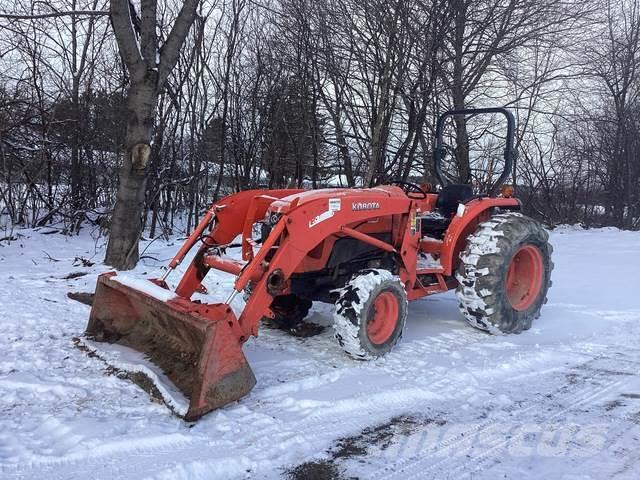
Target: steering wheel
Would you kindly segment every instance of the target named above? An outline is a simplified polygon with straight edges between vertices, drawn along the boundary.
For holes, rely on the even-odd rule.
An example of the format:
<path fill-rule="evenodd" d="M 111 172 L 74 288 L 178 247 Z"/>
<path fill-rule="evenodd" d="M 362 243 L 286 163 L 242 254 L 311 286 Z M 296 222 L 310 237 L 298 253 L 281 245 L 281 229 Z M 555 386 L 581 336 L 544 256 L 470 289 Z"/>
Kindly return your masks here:
<path fill-rule="evenodd" d="M 409 198 L 420 199 L 424 199 L 428 196 L 422 189 L 419 185 L 412 183 L 400 180 L 394 180 L 390 182 L 392 185 L 396 185 L 402 188 L 402 190 L 406 193 Z"/>

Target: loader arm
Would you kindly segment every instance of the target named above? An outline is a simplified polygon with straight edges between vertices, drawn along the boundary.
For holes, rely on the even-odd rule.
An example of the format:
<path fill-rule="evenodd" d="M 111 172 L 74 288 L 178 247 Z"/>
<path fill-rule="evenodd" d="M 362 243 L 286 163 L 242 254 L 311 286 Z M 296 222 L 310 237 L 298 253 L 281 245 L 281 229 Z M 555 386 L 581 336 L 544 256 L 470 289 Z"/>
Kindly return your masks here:
<path fill-rule="evenodd" d="M 223 246 L 232 242 L 237 236 L 242 234 L 242 242 L 243 256 L 248 257 L 247 252 L 252 249 L 251 240 L 251 228 L 256 221 L 262 220 L 268 207 L 274 199 L 279 199 L 303 191 L 298 189 L 285 189 L 281 190 L 248 190 L 231 195 L 222 199 L 211 206 L 202 220 L 169 265 L 170 269 L 175 268 L 201 238 L 202 242 L 197 253 L 186 271 L 176 289 L 176 295 L 188 299 L 197 291 L 202 288 L 202 281 L 214 264 L 206 262 L 205 255 L 208 249 L 215 245 Z M 204 231 L 213 221 L 213 227 L 209 233 L 205 235 Z M 230 273 L 235 272 L 219 268 Z"/>
<path fill-rule="evenodd" d="M 349 197 L 322 198 L 283 209 L 281 218 L 251 263 L 249 263 L 235 282 L 235 292 L 242 292 L 250 281 L 252 282 L 251 294 L 239 319 L 239 323 L 245 337 L 252 335 L 256 336 L 260 319 L 266 316 L 273 317 L 273 313 L 269 308 L 274 296 L 286 290 L 292 274 L 308 253 L 329 236 L 351 236 L 381 249 L 395 252 L 401 260 L 401 278 L 410 282 L 411 272 L 416 269 L 410 266 L 415 260 L 420 234 L 414 230 L 412 234 L 408 215 L 412 208 L 412 200 L 403 195 L 392 195 L 381 188 L 379 196 L 349 194 Z M 381 217 L 394 215 L 399 218 L 392 236 L 393 242 L 388 244 L 368 235 L 359 232 L 350 227 L 369 221 L 375 221 Z M 274 256 L 265 264 L 267 254 L 277 241 L 278 244 Z M 357 206 L 370 205 L 378 208 L 359 210 Z"/>

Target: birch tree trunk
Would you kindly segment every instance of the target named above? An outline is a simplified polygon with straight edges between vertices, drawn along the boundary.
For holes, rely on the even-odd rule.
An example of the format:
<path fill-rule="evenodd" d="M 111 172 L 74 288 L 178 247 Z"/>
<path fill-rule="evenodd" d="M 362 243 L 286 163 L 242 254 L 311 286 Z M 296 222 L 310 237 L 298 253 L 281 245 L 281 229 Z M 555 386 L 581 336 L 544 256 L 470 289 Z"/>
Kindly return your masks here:
<path fill-rule="evenodd" d="M 111 223 L 111 229 L 105 263 L 124 270 L 134 268 L 138 260 L 138 241 L 141 234 L 147 172 L 147 166 L 151 150 L 150 143 L 152 137 L 157 97 L 153 74 L 144 83 L 130 88 L 127 99 L 127 112 L 128 118 L 122 164 L 119 176 L 120 182 Z"/>
<path fill-rule="evenodd" d="M 112 23 L 119 49 L 130 75 L 130 83 L 127 95 L 127 125 L 124 149 L 115 206 L 111 222 L 111 227 L 105 263 L 121 270 L 133 269 L 139 260 L 138 244 L 142 231 L 146 182 L 158 97 L 177 61 L 184 41 L 194 20 L 199 0 L 185 0 L 166 41 L 159 47 L 156 31 L 157 0 L 141 0 L 141 15 L 139 19 L 130 0 L 111 0 L 110 5 Z"/>

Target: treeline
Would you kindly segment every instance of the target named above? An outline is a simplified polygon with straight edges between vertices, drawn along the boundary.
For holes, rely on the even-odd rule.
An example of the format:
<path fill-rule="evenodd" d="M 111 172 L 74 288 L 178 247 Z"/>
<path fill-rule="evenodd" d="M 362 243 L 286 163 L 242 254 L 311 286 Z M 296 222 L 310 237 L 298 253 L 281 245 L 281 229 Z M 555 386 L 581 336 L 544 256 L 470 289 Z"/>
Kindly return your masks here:
<path fill-rule="evenodd" d="M 189 230 L 208 203 L 229 192 L 250 188 L 352 186 L 374 185 L 394 179 L 433 183 L 431 160 L 435 118 L 447 109 L 498 105 L 513 108 L 518 120 L 517 142 L 519 155 L 511 178 L 529 213 L 550 224 L 571 223 L 640 229 L 640 8 L 636 0 L 575 1 L 555 0 L 209 0 L 200 2 L 187 40 L 159 98 L 146 176 L 143 223 L 151 236 L 173 230 L 177 215 L 186 216 Z M 0 15 L 0 213 L 4 225 L 53 225 L 71 234 L 88 221 L 108 227 L 116 195 L 127 122 L 131 121 L 125 102 L 131 79 L 110 25 L 108 0 L 51 0 L 34 4 L 17 2 Z M 505 130 L 498 117 L 452 121 L 447 135 L 451 145 L 447 173 L 459 182 L 472 182 L 481 191 L 500 173 Z M 152 2 L 157 10 L 157 37 L 164 43 L 182 2 Z M 135 0 L 129 10 L 136 33 L 146 20 Z"/>

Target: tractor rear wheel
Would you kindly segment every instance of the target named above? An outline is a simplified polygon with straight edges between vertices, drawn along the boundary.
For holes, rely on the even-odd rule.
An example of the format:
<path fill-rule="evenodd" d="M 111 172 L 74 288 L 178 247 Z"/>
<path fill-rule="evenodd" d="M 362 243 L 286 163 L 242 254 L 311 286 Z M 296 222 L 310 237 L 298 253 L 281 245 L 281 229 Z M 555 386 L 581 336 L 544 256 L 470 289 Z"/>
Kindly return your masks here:
<path fill-rule="evenodd" d="M 378 269 L 369 269 L 356 273 L 341 291 L 334 314 L 334 330 L 338 342 L 348 355 L 361 360 L 379 357 L 390 351 L 401 337 L 407 315 L 407 298 L 405 289 L 399 278 L 386 270 Z"/>
<path fill-rule="evenodd" d="M 510 212 L 498 214 L 479 225 L 475 233 L 468 238 L 467 246 L 460 256 L 460 264 L 456 275 L 459 285 L 456 291 L 461 311 L 472 326 L 495 334 L 519 333 L 530 328 L 534 319 L 539 317 L 542 306 L 547 300 L 547 292 L 551 284 L 550 276 L 553 266 L 551 259 L 552 248 L 548 241 L 548 234 L 540 223 L 519 213 Z"/>

